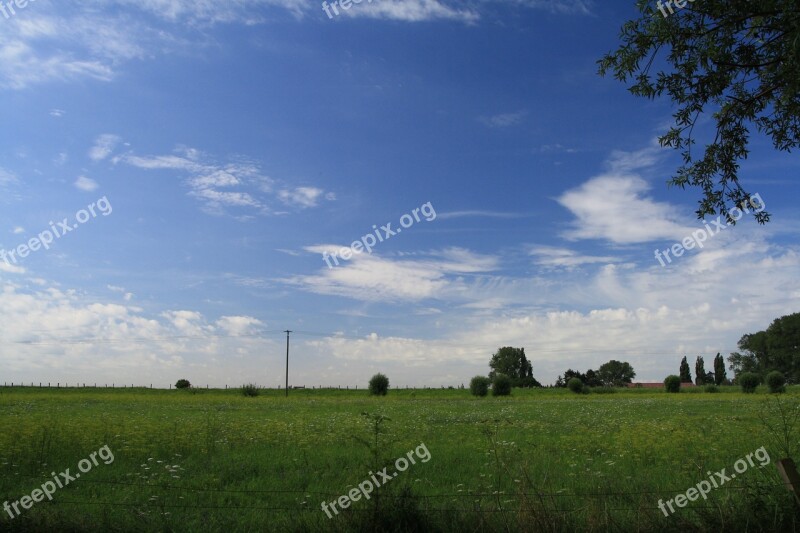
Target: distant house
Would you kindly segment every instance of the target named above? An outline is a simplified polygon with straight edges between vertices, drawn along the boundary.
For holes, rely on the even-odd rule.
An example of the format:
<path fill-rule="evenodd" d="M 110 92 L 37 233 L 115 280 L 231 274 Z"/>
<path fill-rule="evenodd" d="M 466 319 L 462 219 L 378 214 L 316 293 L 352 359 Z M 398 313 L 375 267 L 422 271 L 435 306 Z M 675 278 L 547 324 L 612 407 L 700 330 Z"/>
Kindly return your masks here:
<path fill-rule="evenodd" d="M 629 383 L 627 388 L 664 388 L 664 382 L 640 382 L 638 383 Z M 696 385 L 690 382 L 685 382 L 680 384 L 682 388 L 687 387 L 695 387 Z"/>

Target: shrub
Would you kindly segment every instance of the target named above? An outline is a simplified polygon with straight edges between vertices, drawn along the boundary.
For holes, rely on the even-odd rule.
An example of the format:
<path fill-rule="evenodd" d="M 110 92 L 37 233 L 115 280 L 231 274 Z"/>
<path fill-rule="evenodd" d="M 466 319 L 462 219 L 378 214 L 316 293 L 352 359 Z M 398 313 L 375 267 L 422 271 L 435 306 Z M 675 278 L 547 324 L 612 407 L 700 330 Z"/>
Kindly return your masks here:
<path fill-rule="evenodd" d="M 738 382 L 741 386 L 744 393 L 753 393 L 756 389 L 760 382 L 760 377 L 754 373 L 747 372 L 741 374 L 738 378 Z"/>
<path fill-rule="evenodd" d="M 176 383 L 175 388 L 178 389 L 186 389 L 191 388 L 191 384 L 188 380 L 184 379 L 179 379 Z"/>
<path fill-rule="evenodd" d="M 680 392 L 681 384 L 681 378 L 676 375 L 669 375 L 664 381 L 665 388 L 667 392 L 672 393 L 676 393 Z"/>
<path fill-rule="evenodd" d="M 251 384 L 246 384 L 241 387 L 241 391 L 244 396 L 249 397 L 254 397 L 259 396 L 260 392 L 258 388 L 255 384 L 249 383 Z"/>
<path fill-rule="evenodd" d="M 491 380 L 487 377 L 483 376 L 474 376 L 470 382 L 470 391 L 472 395 L 482 397 L 486 396 L 488 392 L 489 385 L 491 384 Z"/>
<path fill-rule="evenodd" d="M 705 386 L 705 392 L 710 393 L 718 393 L 719 389 L 717 385 L 713 384 L 709 384 Z"/>
<path fill-rule="evenodd" d="M 609 394 L 616 393 L 617 391 L 614 387 L 610 386 L 602 386 L 598 387 L 595 387 L 591 388 L 591 393 L 600 394 Z"/>
<path fill-rule="evenodd" d="M 583 392 L 584 386 L 583 382 L 577 377 L 572 377 L 569 381 L 567 385 L 569 389 L 573 392 L 578 394 Z"/>
<path fill-rule="evenodd" d="M 781 393 L 785 392 L 785 384 L 786 380 L 784 374 L 778 371 L 774 371 L 767 374 L 766 378 L 766 382 L 771 393 Z"/>
<path fill-rule="evenodd" d="M 371 378 L 369 382 L 369 391 L 371 395 L 381 396 L 385 396 L 387 394 L 389 386 L 389 381 L 388 377 L 380 373 L 378 373 Z"/>
<path fill-rule="evenodd" d="M 512 382 L 510 378 L 504 374 L 496 374 L 492 383 L 492 392 L 493 396 L 507 396 L 511 394 Z"/>

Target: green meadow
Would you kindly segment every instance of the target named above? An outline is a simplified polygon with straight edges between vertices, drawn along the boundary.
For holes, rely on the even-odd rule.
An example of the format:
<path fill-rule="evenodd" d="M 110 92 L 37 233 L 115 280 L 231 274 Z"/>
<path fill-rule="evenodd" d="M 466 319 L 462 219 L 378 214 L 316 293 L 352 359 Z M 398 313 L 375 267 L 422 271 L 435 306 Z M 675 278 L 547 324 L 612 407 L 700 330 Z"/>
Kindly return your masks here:
<path fill-rule="evenodd" d="M 12 519 L 6 511 L 0 517 L 1 531 L 704 531 L 794 531 L 799 521 L 798 506 L 774 467 L 778 459 L 797 453 L 799 387 L 790 387 L 785 395 L 743 394 L 735 387 L 723 387 L 717 394 L 685 390 L 678 394 L 647 390 L 618 390 L 612 394 L 574 394 L 564 389 L 515 389 L 509 398 L 473 398 L 467 390 L 390 390 L 387 397 L 369 397 L 365 391 L 316 390 L 264 391 L 257 397 L 246 397 L 234 390 L 54 389 L 0 387 L 0 501 L 16 502 L 67 468 L 77 473 L 79 462 L 107 444 L 114 462 L 99 464 L 52 495 Z M 764 446 L 772 462 L 762 468 L 757 464 L 719 488 L 667 516 L 658 507 L 659 499 L 671 499 L 725 467 L 730 474 L 735 462 Z M 413 465 L 370 495 L 329 518 L 320 505 L 337 499 L 384 467 L 394 472 L 394 461 L 424 443 L 431 459 Z"/>

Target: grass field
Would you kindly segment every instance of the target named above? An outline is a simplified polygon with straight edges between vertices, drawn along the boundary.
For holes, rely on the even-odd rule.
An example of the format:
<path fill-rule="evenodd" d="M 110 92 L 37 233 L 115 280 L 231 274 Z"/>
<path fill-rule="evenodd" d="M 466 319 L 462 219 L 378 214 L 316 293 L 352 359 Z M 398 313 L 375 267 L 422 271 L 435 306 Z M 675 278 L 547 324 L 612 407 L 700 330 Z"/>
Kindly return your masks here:
<path fill-rule="evenodd" d="M 576 395 L 563 389 L 514 390 L 511 398 L 474 398 L 465 390 L 392 390 L 386 398 L 368 397 L 364 391 L 297 390 L 284 399 L 282 391 L 266 391 L 252 399 L 232 390 L 166 391 L 139 389 L 49 389 L 0 387 L 0 499 L 13 503 L 69 467 L 74 475 L 80 461 L 107 444 L 115 459 L 109 465 L 101 461 L 88 472 L 12 519 L 6 511 L 0 517 L 0 531 L 731 531 L 794 531 L 800 518 L 797 504 L 782 482 L 773 463 L 797 449 L 798 434 L 781 420 L 776 397 L 761 390 L 749 396 L 724 386 L 719 393 L 621 390 L 613 394 Z M 708 495 L 666 517 L 657 504 L 687 490 L 724 467 L 732 473 L 735 461 L 764 446 L 773 462 L 762 468 L 757 464 Z M 430 460 L 412 465 L 371 495 L 328 519 L 321 502 L 336 500 L 385 466 L 394 471 L 394 461 L 423 444 L 430 453 Z M 779 400 L 791 419 L 797 412 L 800 388 L 792 387 Z M 376 420 L 362 413 L 386 416 L 376 433 Z"/>

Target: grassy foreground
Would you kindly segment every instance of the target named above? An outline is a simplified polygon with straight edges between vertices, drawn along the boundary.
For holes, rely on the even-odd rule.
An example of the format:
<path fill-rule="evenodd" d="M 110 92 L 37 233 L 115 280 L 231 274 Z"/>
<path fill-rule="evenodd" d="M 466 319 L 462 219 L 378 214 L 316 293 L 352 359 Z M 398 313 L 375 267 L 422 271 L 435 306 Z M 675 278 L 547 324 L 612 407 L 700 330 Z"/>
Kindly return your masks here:
<path fill-rule="evenodd" d="M 115 459 L 109 465 L 101 461 L 88 472 L 14 518 L 0 509 L 0 531 L 697 531 L 795 531 L 800 523 L 799 508 L 780 480 L 774 462 L 797 451 L 799 428 L 783 429 L 798 412 L 800 388 L 792 387 L 779 400 L 763 391 L 748 396 L 724 386 L 719 393 L 620 390 L 614 394 L 575 395 L 563 389 L 515 390 L 510 398 L 472 398 L 466 390 L 393 390 L 384 398 L 369 398 L 364 391 L 297 390 L 284 399 L 282 391 L 266 391 L 252 399 L 230 390 L 166 391 L 139 389 L 45 389 L 0 387 L 0 503 L 17 501 L 69 467 L 74 476 L 79 462 L 107 444 Z M 658 507 L 658 499 L 671 499 L 723 468 L 732 473 L 735 461 L 765 446 L 772 463 L 754 467 L 667 517 Z M 334 501 L 387 465 L 393 473 L 395 460 L 424 444 L 431 456 L 427 462 L 418 461 L 371 495 L 330 518 L 321 509 L 322 501 Z M 376 420 L 361 413 L 388 416 L 375 433 Z M 766 429 L 761 417 L 781 431 Z"/>

